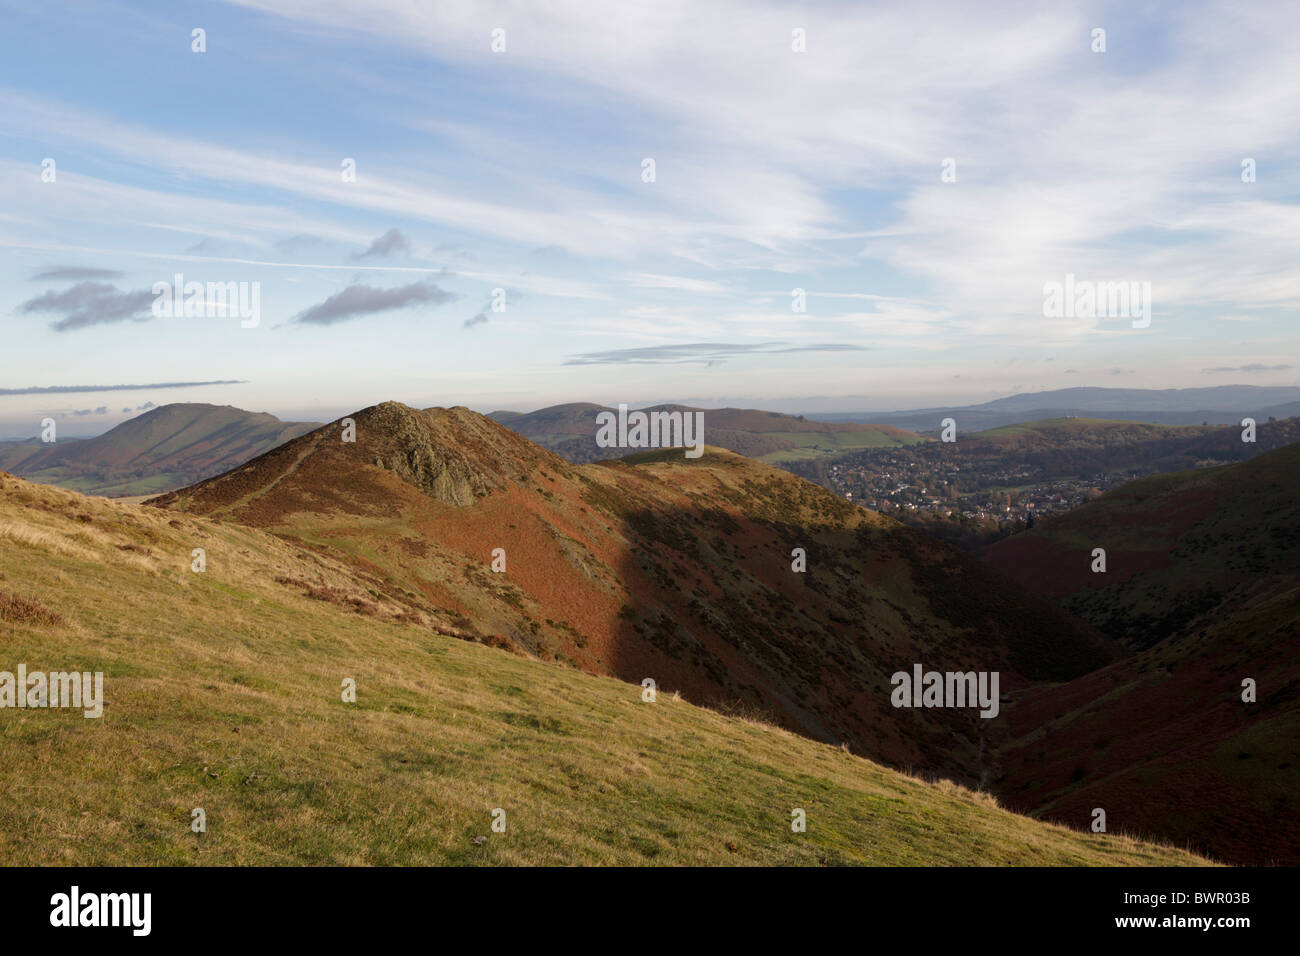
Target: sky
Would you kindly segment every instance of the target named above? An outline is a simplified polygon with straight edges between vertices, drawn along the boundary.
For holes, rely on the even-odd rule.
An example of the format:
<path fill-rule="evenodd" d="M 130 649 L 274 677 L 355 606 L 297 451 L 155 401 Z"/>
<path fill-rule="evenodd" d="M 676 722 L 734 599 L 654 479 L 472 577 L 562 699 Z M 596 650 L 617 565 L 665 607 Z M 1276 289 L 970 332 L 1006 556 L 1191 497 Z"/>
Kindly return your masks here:
<path fill-rule="evenodd" d="M 790 411 L 881 410 L 983 401 L 1016 392 L 1087 385 L 1147 388 L 1300 384 L 1300 3 L 772 4 L 751 0 L 657 0 L 653 3 L 419 2 L 415 0 L 252 0 L 156 3 L 0 1 L 0 428 L 0 438 L 34 435 L 47 415 L 67 434 L 94 434 L 157 405 L 183 400 L 230 404 L 291 419 L 327 420 L 380 401 L 523 411 L 567 401 L 738 405 Z M 1082 283 L 1135 283 L 1150 290 L 1149 322 L 1113 315 L 1048 315 L 1045 287 L 1070 275 Z M 160 283 L 173 284 L 236 283 L 258 306 L 255 325 L 203 293 L 201 315 L 153 314 Z"/>

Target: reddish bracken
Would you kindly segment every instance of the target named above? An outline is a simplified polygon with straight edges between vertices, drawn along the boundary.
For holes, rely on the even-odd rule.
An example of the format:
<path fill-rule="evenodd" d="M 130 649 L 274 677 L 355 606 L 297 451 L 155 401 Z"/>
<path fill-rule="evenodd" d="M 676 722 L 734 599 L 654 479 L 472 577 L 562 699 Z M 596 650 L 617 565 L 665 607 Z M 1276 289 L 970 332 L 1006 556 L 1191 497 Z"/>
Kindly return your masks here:
<path fill-rule="evenodd" d="M 64 623 L 63 617 L 34 600 L 0 590 L 0 620 L 16 623 L 24 623 L 45 626 L 58 626 Z"/>

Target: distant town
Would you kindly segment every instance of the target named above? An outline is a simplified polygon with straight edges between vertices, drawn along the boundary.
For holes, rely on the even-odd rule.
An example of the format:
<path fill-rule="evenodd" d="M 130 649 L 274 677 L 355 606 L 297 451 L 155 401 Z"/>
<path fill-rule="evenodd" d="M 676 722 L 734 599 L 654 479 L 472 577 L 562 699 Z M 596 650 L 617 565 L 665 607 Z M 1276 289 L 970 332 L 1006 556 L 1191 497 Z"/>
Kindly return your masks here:
<path fill-rule="evenodd" d="M 831 488 L 847 499 L 871 509 L 882 511 L 928 511 L 949 517 L 1026 524 L 1036 516 L 1070 509 L 1110 489 L 1152 472 L 1132 470 L 1044 481 L 1039 469 L 1025 465 L 976 476 L 974 468 L 956 463 L 938 468 L 917 459 L 887 455 L 872 463 L 832 464 L 826 469 Z"/>

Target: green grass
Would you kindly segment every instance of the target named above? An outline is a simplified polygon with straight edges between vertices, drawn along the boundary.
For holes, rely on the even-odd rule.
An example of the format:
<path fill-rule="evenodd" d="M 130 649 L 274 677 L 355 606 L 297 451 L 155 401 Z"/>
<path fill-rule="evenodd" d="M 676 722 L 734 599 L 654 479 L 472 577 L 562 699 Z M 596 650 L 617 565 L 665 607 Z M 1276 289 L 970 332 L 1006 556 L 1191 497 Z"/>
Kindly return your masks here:
<path fill-rule="evenodd" d="M 1049 825 L 1003 811 L 986 795 L 902 775 L 839 750 L 766 725 L 724 716 L 665 695 L 644 704 L 637 686 L 543 663 L 377 617 L 359 617 L 274 582 L 284 573 L 347 588 L 347 570 L 322 559 L 302 562 L 295 547 L 250 529 L 91 499 L 4 478 L 0 499 L 0 588 L 38 602 L 63 617 L 59 625 L 4 620 L 2 669 L 103 669 L 106 707 L 99 721 L 65 710 L 0 710 L 0 864 L 874 864 L 983 865 L 1205 864 L 1204 860 L 1176 849 Z M 189 571 L 191 548 L 207 548 L 207 574 Z M 358 702 L 343 703 L 339 685 L 348 676 L 357 681 Z M 791 809 L 807 810 L 808 832 L 791 833 Z M 207 833 L 190 832 L 191 809 L 206 810 Z M 506 810 L 506 833 L 491 831 L 492 810 Z M 119 549 L 132 542 L 150 553 Z"/>
<path fill-rule="evenodd" d="M 1057 429 L 1063 429 L 1082 433 L 1096 430 L 1102 426 L 1117 426 L 1135 433 L 1157 434 L 1162 433 L 1194 432 L 1200 430 L 1202 426 L 1192 425 L 1163 425 L 1125 420 L 1114 420 L 1095 418 L 1074 417 L 1068 418 L 1045 419 L 1002 426 L 974 433 L 974 437 L 993 438 L 1026 434 L 1034 434 Z"/>
<path fill-rule="evenodd" d="M 43 470 L 29 475 L 28 480 L 36 483 L 57 485 L 83 494 L 117 497 L 154 495 L 185 485 L 187 477 L 179 473 L 163 473 L 142 478 L 107 481 L 91 476 L 80 475 L 71 469 L 60 467 Z"/>
<path fill-rule="evenodd" d="M 906 446 L 923 442 L 924 438 L 907 436 L 896 436 L 869 428 L 859 431 L 807 432 L 767 432 L 764 436 L 792 441 L 796 448 L 772 452 L 762 456 L 758 459 L 772 464 L 786 461 L 807 460 L 870 448 Z"/>

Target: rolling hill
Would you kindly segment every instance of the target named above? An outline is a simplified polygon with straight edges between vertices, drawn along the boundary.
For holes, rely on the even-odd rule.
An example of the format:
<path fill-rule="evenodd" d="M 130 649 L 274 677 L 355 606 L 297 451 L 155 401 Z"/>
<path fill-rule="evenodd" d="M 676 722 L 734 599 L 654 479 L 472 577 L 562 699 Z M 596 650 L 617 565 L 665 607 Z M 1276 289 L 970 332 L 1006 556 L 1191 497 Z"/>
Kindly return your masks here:
<path fill-rule="evenodd" d="M 828 423 L 780 413 L 749 409 L 699 409 L 682 405 L 665 404 L 645 408 L 646 412 L 704 412 L 705 437 L 709 444 L 772 463 L 813 459 L 868 447 L 897 447 L 925 441 L 920 436 L 892 426 L 849 423 Z M 596 414 L 613 409 L 589 403 L 575 403 L 548 407 L 529 413 L 496 410 L 487 416 L 572 462 L 585 463 L 622 457 L 625 449 L 601 448 L 596 443 Z"/>
<path fill-rule="evenodd" d="M 965 431 L 982 431 L 1013 424 L 1077 416 L 1170 425 L 1234 425 L 1247 415 L 1261 422 L 1269 417 L 1286 418 L 1300 414 L 1300 387 L 1289 386 L 1273 387 L 1230 385 L 1200 388 L 1168 389 L 1138 389 L 1079 387 L 1017 394 L 978 404 L 882 412 L 850 412 L 810 413 L 808 417 L 827 422 L 874 421 L 924 433 L 937 432 L 942 418 L 953 417 Z"/>
<path fill-rule="evenodd" d="M 365 605 L 382 598 L 441 631 L 636 683 L 647 677 L 693 701 L 729 712 L 760 714 L 771 722 L 893 764 L 939 769 L 960 780 L 978 781 L 989 772 L 983 757 L 1002 726 L 967 709 L 896 709 L 889 704 L 890 674 L 919 662 L 942 670 L 1000 670 L 1003 689 L 1077 676 L 1114 659 L 1109 641 L 950 546 L 852 504 L 780 470 L 714 447 L 696 461 L 673 449 L 578 467 L 481 415 L 462 408 L 416 410 L 390 401 L 355 413 L 355 442 L 345 442 L 339 422 L 297 438 L 224 475 L 150 501 L 156 507 L 245 524 L 354 568 L 358 586 L 339 596 L 313 577 L 285 579 L 286 588 Z M 806 550 L 807 573 L 792 571 L 792 551 Z M 491 565 L 498 548 L 506 570 L 495 574 Z"/>
<path fill-rule="evenodd" d="M 1144 831 L 1193 844 L 1235 862 L 1296 864 L 1300 859 L 1300 513 L 1295 487 L 1300 471 L 1300 445 L 1292 444 L 1232 465 L 1135 481 L 987 549 L 988 563 L 1075 613 L 1136 651 L 1122 660 L 1057 688 L 1041 686 L 1027 690 L 1010 710 L 1012 740 L 999 754 L 1005 774 L 996 787 L 1011 804 L 1055 818 L 1071 819 L 1090 806 L 1118 809 Z M 1093 548 L 1106 549 L 1106 572 L 1092 572 Z M 1242 702 L 1245 679 L 1257 683 L 1257 702 Z"/>
<path fill-rule="evenodd" d="M 1181 471 L 1206 463 L 1240 461 L 1300 440 L 1300 418 L 1257 421 L 1255 442 L 1243 442 L 1239 421 L 1226 426 L 1173 426 L 1137 422 L 1072 418 L 1022 423 L 979 432 L 956 444 L 955 452 L 974 457 L 1013 456 L 1047 478 L 1114 471 L 1152 469 L 1159 472 Z"/>
<path fill-rule="evenodd" d="M 0 724 L 0 862 L 9 865 L 523 865 L 527 864 L 860 865 L 1205 865 L 1206 859 L 1118 834 L 1094 834 L 1005 812 L 988 796 L 945 783 L 928 783 L 779 728 L 697 707 L 663 690 L 654 703 L 642 702 L 640 687 L 483 646 L 440 631 L 357 566 L 248 526 L 81 495 L 0 474 L 0 614 L 8 668 L 101 670 L 105 676 L 103 718 L 50 709 L 6 710 Z M 793 809 L 807 811 L 807 833 L 791 832 Z M 191 571 L 195 547 L 206 549 L 206 571 Z M 356 701 L 342 701 L 343 680 L 356 680 Z M 497 807 L 506 812 L 504 833 L 490 828 Z M 205 832 L 192 831 L 195 809 L 204 810 Z M 469 513 L 487 502 L 441 506 Z"/>
<path fill-rule="evenodd" d="M 45 444 L 35 439 L 27 442 L 0 444 L 0 468 L 37 482 L 55 484 L 85 493 L 119 497 L 154 494 L 184 486 L 227 470 L 283 442 L 318 427 L 318 423 L 284 422 L 269 414 L 248 412 L 234 407 L 195 403 L 179 403 L 160 406 L 125 422 L 95 438 Z"/>

